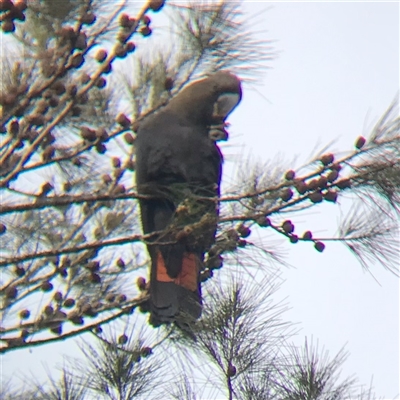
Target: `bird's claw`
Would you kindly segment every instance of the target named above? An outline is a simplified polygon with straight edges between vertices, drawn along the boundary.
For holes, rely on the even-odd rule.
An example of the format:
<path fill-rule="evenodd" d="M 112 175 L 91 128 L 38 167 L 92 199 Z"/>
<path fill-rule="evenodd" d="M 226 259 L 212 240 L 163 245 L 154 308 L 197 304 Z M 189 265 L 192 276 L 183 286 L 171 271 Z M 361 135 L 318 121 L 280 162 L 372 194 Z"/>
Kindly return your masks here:
<path fill-rule="evenodd" d="M 229 137 L 229 133 L 224 129 L 230 125 L 227 123 L 222 123 L 224 124 L 215 125 L 211 125 L 210 128 L 209 133 L 209 137 L 212 141 L 216 142 L 221 141 L 227 141 Z"/>

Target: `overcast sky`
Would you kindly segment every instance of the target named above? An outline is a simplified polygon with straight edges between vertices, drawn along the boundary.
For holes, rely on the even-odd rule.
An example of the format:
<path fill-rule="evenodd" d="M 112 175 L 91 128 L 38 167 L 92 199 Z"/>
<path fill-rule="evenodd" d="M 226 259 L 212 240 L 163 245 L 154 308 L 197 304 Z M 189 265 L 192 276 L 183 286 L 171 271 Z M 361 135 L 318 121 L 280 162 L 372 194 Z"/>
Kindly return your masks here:
<path fill-rule="evenodd" d="M 262 160 L 269 160 L 279 153 L 289 160 L 299 155 L 299 163 L 306 161 L 317 143 L 326 144 L 336 140 L 331 150 L 351 150 L 356 136 L 367 133 L 393 100 L 399 88 L 399 5 L 395 3 L 252 2 L 246 1 L 245 8 L 264 33 L 260 34 L 263 38 L 276 40 L 275 46 L 279 53 L 257 88 L 245 86 L 243 101 L 231 117 L 231 138 L 226 151 L 230 154 L 250 153 Z M 365 272 L 345 247 L 338 244 L 329 244 L 323 254 L 318 253 L 304 243 L 294 246 L 287 245 L 288 253 L 287 261 L 294 267 L 282 270 L 286 281 L 277 295 L 281 298 L 287 297 L 291 310 L 285 314 L 285 319 L 300 323 L 301 331 L 295 339 L 296 343 L 302 344 L 305 336 L 313 337 L 334 356 L 345 344 L 350 356 L 343 368 L 345 376 L 356 374 L 362 383 L 369 384 L 372 378 L 377 395 L 389 400 L 399 395 L 399 280 L 377 264 L 373 269 L 374 279 Z M 60 354 L 70 352 L 71 345 L 62 343 L 45 347 L 11 353 L 2 358 L 3 375 L 7 377 L 18 371 L 43 371 L 42 361 L 52 364 L 61 360 Z M 323 205 L 295 221 L 297 229 L 310 229 L 322 235 L 334 234 L 339 215 L 338 208 L 333 205 Z M 227 180 L 232 178 L 233 164 L 227 157 L 226 166 Z"/>
<path fill-rule="evenodd" d="M 280 152 L 289 160 L 298 154 L 299 163 L 306 161 L 317 142 L 323 145 L 336 140 L 331 150 L 351 150 L 356 137 L 361 134 L 367 134 L 395 97 L 399 88 L 399 3 L 333 2 L 246 2 L 246 9 L 267 31 L 262 37 L 276 40 L 275 47 L 280 53 L 278 58 L 269 64 L 273 68 L 266 73 L 262 83 L 257 89 L 267 100 L 250 89 L 245 90 L 242 104 L 231 116 L 231 152 L 244 143 L 246 153 L 250 152 L 261 160 L 271 158 Z M 367 385 L 372 379 L 377 395 L 390 399 L 399 395 L 399 280 L 377 264 L 371 272 L 379 284 L 368 274 L 364 273 L 356 260 L 343 245 L 329 243 L 324 253 L 319 254 L 306 245 L 290 246 L 288 260 L 295 268 L 284 270 L 285 283 L 279 293 L 283 297 L 287 296 L 292 309 L 284 316 L 294 322 L 300 322 L 302 330 L 295 340 L 300 345 L 306 336 L 312 336 L 333 355 L 345 344 L 351 355 L 343 367 L 344 375 L 355 374 Z M 320 207 L 295 222 L 299 232 L 311 228 L 322 236 L 334 233 L 339 215 L 337 207 L 329 204 Z"/>

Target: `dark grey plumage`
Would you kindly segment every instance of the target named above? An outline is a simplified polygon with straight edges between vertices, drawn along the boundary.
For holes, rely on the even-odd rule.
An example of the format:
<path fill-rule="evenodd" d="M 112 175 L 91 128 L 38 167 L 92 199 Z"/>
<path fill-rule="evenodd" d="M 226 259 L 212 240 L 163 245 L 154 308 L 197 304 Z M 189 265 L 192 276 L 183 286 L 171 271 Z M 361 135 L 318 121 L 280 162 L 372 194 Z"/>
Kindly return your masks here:
<path fill-rule="evenodd" d="M 210 131 L 223 127 L 226 117 L 241 100 L 241 86 L 238 78 L 227 72 L 217 72 L 209 77 L 190 84 L 157 113 L 148 117 L 141 123 L 137 133 L 136 148 L 136 177 L 138 192 L 153 197 L 148 200 L 140 200 L 142 223 L 144 233 L 163 232 L 154 236 L 147 247 L 152 261 L 150 287 L 151 322 L 155 325 L 166 322 L 176 321 L 180 318 L 197 319 L 201 314 L 201 298 L 200 273 L 205 253 L 214 241 L 218 212 L 217 203 L 206 198 L 216 198 L 219 194 L 223 157 L 217 145 L 210 137 Z M 187 227 L 197 223 L 201 219 L 205 221 L 200 230 L 200 234 L 178 236 Z M 195 198 L 200 195 L 203 199 Z"/>

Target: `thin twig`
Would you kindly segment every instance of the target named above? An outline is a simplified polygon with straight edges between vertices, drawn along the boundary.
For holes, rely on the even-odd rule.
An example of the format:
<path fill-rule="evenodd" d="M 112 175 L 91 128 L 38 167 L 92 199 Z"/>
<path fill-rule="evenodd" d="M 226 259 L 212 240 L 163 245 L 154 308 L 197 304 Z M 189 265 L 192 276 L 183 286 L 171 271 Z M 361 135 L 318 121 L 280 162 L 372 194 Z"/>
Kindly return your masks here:
<path fill-rule="evenodd" d="M 101 321 L 96 322 L 86 326 L 56 337 L 49 338 L 37 340 L 33 340 L 28 342 L 21 342 L 20 338 L 0 339 L 4 341 L 8 341 L 9 345 L 6 347 L 0 347 L 0 354 L 4 354 L 10 351 L 23 348 L 30 347 L 38 346 L 54 342 L 62 341 L 82 334 L 95 328 L 100 325 L 106 324 L 121 317 L 122 315 L 127 314 L 131 314 L 134 309 L 148 300 L 147 296 L 142 298 L 135 300 L 129 305 L 124 307 L 117 313 Z M 13 339 L 15 344 L 13 346 Z"/>

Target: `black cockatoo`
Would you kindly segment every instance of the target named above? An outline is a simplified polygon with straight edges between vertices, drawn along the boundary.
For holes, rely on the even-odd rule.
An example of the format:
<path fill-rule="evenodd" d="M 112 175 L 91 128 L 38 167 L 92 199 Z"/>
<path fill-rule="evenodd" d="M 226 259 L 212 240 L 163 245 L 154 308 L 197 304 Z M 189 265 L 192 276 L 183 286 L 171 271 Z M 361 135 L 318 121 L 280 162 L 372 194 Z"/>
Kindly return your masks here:
<path fill-rule="evenodd" d="M 186 324 L 200 317 L 202 307 L 200 274 L 203 264 L 204 254 L 214 242 L 218 215 L 218 205 L 215 200 L 219 195 L 223 157 L 216 143 L 218 139 L 226 139 L 225 122 L 226 118 L 241 100 L 241 84 L 239 78 L 230 73 L 221 71 L 188 85 L 162 109 L 157 113 L 149 116 L 142 121 L 137 131 L 136 148 L 136 177 L 138 193 L 150 198 L 139 200 L 144 234 L 156 232 L 146 244 L 151 258 L 150 299 L 151 323 L 156 326 L 162 323 L 173 322 Z"/>

